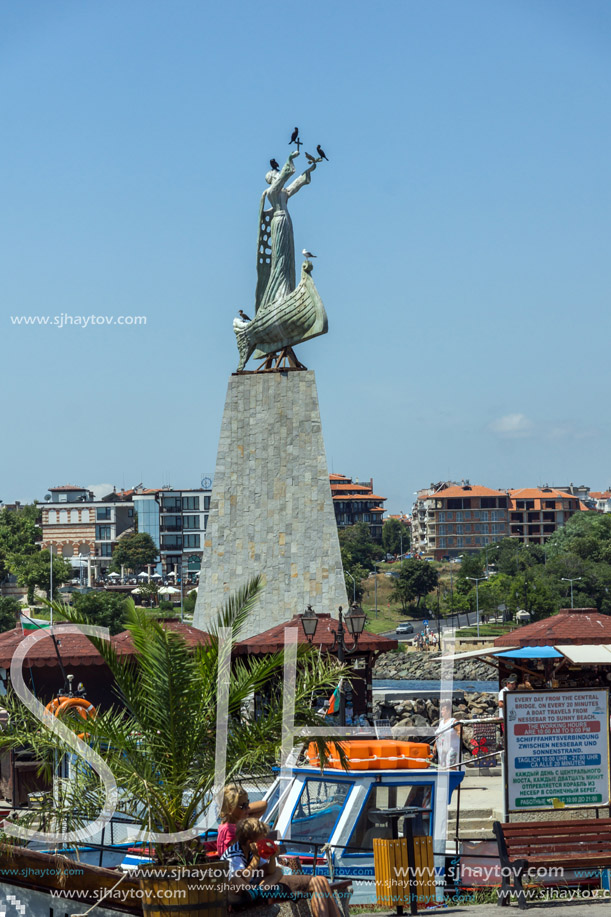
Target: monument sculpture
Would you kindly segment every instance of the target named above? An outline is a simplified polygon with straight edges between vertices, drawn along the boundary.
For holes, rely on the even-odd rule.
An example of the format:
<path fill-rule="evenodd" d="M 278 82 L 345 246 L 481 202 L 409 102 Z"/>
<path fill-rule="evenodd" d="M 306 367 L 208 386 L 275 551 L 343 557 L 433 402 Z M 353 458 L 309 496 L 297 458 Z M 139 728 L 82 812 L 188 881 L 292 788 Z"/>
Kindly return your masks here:
<path fill-rule="evenodd" d="M 254 319 L 246 321 L 236 318 L 233 324 L 240 356 L 238 372 L 243 370 L 249 358 L 254 354 L 256 359 L 283 351 L 291 358 L 288 349 L 299 343 L 327 332 L 328 324 L 326 312 L 311 276 L 313 265 L 307 258 L 302 265 L 300 282 L 296 286 L 294 233 L 288 203 L 289 199 L 311 181 L 311 175 L 319 160 L 315 160 L 304 172 L 287 186 L 287 182 L 295 173 L 294 159 L 300 155 L 299 151 L 292 151 L 281 170 L 272 169 L 265 177 L 269 187 L 262 195 L 259 212 L 259 231 L 257 251 L 257 281 Z"/>
<path fill-rule="evenodd" d="M 336 614 L 340 605 L 346 606 L 347 598 L 322 433 L 314 373 L 301 364 L 291 348 L 328 331 L 327 314 L 312 278 L 312 256 L 306 248 L 298 284 L 296 278 L 294 231 L 288 205 L 293 196 L 311 182 L 312 174 L 323 158 L 307 155 L 309 167 L 294 179 L 301 142 L 296 128 L 290 141 L 297 146 L 281 169 L 273 159 L 259 207 L 257 251 L 257 278 L 253 319 L 242 309 L 232 323 L 240 355 L 237 371 L 230 376 L 219 442 L 194 623 L 204 630 L 228 595 L 254 575 L 263 573 L 267 586 L 242 635 L 250 637 L 303 612 L 310 603 L 317 610 Z M 255 371 L 244 369 L 251 356 L 264 361 Z"/>

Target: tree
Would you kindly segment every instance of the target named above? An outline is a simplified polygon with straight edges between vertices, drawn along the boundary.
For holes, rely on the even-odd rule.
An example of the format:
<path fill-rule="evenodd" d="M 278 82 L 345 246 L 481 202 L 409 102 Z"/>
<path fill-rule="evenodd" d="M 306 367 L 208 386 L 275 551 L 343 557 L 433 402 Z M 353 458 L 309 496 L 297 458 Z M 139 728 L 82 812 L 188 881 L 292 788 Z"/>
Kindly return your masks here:
<path fill-rule="evenodd" d="M 154 564 L 158 556 L 158 549 L 149 533 L 134 533 L 119 539 L 114 549 L 112 557 L 112 566 L 119 571 L 121 566 L 138 573 L 144 567 Z"/>
<path fill-rule="evenodd" d="M 44 590 L 48 598 L 50 586 L 50 559 L 48 549 L 31 554 L 10 555 L 9 566 L 12 573 L 16 574 L 18 583 L 28 588 L 28 601 L 31 605 L 34 601 L 34 591 L 36 587 Z M 72 566 L 60 556 L 53 554 L 52 568 L 53 572 L 53 591 L 62 584 L 70 580 L 73 576 Z"/>
<path fill-rule="evenodd" d="M 400 602 L 403 610 L 416 599 L 416 609 L 419 608 L 422 599 L 438 585 L 438 570 L 430 563 L 412 558 L 401 563 L 399 570 L 399 576 L 395 579 L 392 594 L 392 599 Z"/>
<path fill-rule="evenodd" d="M 218 628 L 228 628 L 236 643 L 260 592 L 260 578 L 256 578 L 229 599 L 213 627 L 209 644 L 190 649 L 184 639 L 128 599 L 126 625 L 139 652 L 128 659 L 117 655 L 110 641 L 89 637 L 111 671 L 122 708 L 100 709 L 96 718 L 87 721 L 88 742 L 111 769 L 118 785 L 120 810 L 146 830 L 167 833 L 190 831 L 197 835 L 197 826 L 213 801 L 211 791 L 214 783 L 218 705 L 217 686 L 220 664 Z M 235 659 L 227 670 L 229 728 L 226 743 L 226 780 L 231 780 L 277 760 L 283 737 L 283 690 L 267 691 L 267 704 L 251 719 L 243 711 L 252 694 L 268 689 L 270 683 L 282 685 L 284 653 L 267 656 Z M 310 703 L 313 695 L 332 692 L 347 669 L 308 644 L 299 646 L 295 691 L 295 727 L 321 724 Z M 47 762 L 47 771 L 65 748 L 56 735 L 43 728 L 26 707 L 7 697 L 10 713 L 9 727 L 0 736 L 0 747 L 4 750 L 22 744 L 30 745 L 38 761 Z M 95 809 L 102 795 L 98 778 L 91 768 L 78 768 L 75 780 L 63 784 L 66 794 L 47 830 L 78 827 L 78 813 Z M 172 843 L 153 839 L 157 863 L 193 865 L 204 860 L 205 852 L 200 844 L 189 840 Z M 76 610 L 54 602 L 55 616 L 76 623 L 88 623 Z M 83 732 L 83 723 L 63 720 L 75 732 Z M 322 740 L 316 740 L 324 757 L 326 749 Z"/>
<path fill-rule="evenodd" d="M 0 583 L 10 571 L 9 559 L 12 555 L 19 556 L 26 554 L 36 554 L 39 550 L 37 543 L 40 539 L 40 526 L 41 510 L 37 504 L 20 506 L 17 510 L 10 510 L 6 508 L 0 510 Z"/>
<path fill-rule="evenodd" d="M 0 597 L 0 633 L 14 628 L 19 623 L 19 613 L 21 609 L 21 605 L 18 600 L 9 596 L 4 597 Z"/>
<path fill-rule="evenodd" d="M 411 533 L 408 525 L 400 520 L 391 518 L 385 521 L 382 528 L 382 545 L 385 553 L 396 555 L 401 553 L 401 548 L 404 554 L 409 550 Z"/>
<path fill-rule="evenodd" d="M 366 523 L 362 522 L 339 530 L 339 538 L 342 561 L 345 569 L 350 569 L 357 564 L 369 571 L 373 570 L 375 560 L 381 558 L 383 552 L 381 547 L 374 542 L 369 527 Z"/>
<path fill-rule="evenodd" d="M 95 625 L 107 627 L 112 635 L 116 634 L 124 630 L 124 621 L 126 610 L 126 597 L 122 594 L 100 591 L 95 591 L 84 594 L 75 593 L 72 600 L 73 607 L 81 616 L 87 616 Z"/>
<path fill-rule="evenodd" d="M 362 598 L 364 591 L 363 581 L 368 577 L 368 570 L 359 564 L 355 564 L 349 569 L 344 567 L 344 575 L 347 593 L 350 603 L 354 597 L 358 602 Z"/>

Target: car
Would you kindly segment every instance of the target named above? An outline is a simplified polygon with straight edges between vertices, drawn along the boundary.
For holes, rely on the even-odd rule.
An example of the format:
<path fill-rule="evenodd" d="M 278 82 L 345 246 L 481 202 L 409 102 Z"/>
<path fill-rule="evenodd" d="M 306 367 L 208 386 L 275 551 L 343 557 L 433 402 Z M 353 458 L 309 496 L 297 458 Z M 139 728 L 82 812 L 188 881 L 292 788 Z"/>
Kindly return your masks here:
<path fill-rule="evenodd" d="M 410 634 L 414 633 L 414 629 L 413 625 L 409 622 L 403 622 L 398 624 L 395 631 L 397 635 L 406 634 Z"/>

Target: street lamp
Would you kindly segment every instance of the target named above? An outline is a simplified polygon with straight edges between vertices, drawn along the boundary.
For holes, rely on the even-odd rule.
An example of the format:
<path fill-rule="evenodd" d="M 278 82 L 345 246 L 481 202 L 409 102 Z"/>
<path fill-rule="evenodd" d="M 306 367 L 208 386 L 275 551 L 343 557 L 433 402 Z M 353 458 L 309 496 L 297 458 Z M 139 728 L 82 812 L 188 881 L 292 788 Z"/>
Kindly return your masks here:
<path fill-rule="evenodd" d="M 583 578 L 579 577 L 573 578 L 568 578 L 562 577 L 561 580 L 570 582 L 571 607 L 572 608 L 574 607 L 573 596 L 573 582 L 579 581 Z"/>
<path fill-rule="evenodd" d="M 378 614 L 377 591 L 377 586 L 378 564 L 375 562 L 373 562 L 374 570 L 374 587 L 375 599 L 374 597 L 375 605 L 375 617 L 377 618 Z"/>
<path fill-rule="evenodd" d="M 348 576 L 352 579 L 353 583 L 353 603 L 356 603 L 356 582 L 355 578 L 350 572 L 346 570 L 345 572 L 347 576 Z"/>
<path fill-rule="evenodd" d="M 308 605 L 306 611 L 301 616 L 301 621 L 304 632 L 309 643 L 311 644 L 315 635 L 318 623 L 318 617 L 311 605 Z"/>
<path fill-rule="evenodd" d="M 339 607 L 339 617 L 337 630 L 332 629 L 333 641 L 331 651 L 337 649 L 337 655 L 339 662 L 345 662 L 345 655 L 356 651 L 359 639 L 364 629 L 366 617 L 361 608 L 355 602 L 344 616 L 342 606 Z M 301 616 L 301 623 L 308 642 L 312 643 L 318 624 L 318 617 L 312 606 L 308 605 L 306 610 Z M 343 680 L 340 680 L 340 726 L 345 726 L 345 695 L 343 687 Z M 344 623 L 348 632 L 353 638 L 352 646 L 346 645 Z"/>
<path fill-rule="evenodd" d="M 354 603 L 344 617 L 341 605 L 339 610 L 338 630 L 332 630 L 334 639 L 331 648 L 332 652 L 337 647 L 337 655 L 339 662 L 344 662 L 346 653 L 352 653 L 356 651 L 359 639 L 363 631 L 366 619 L 365 615 L 360 607 Z M 346 724 L 345 717 L 345 693 L 342 680 L 340 680 L 340 726 L 344 728 Z M 345 640 L 344 621 L 348 631 L 353 638 L 353 645 L 348 647 Z"/>
<path fill-rule="evenodd" d="M 465 577 L 468 579 L 476 582 L 476 616 L 477 634 L 478 639 L 480 635 L 479 603 L 478 592 L 479 582 L 487 579 L 487 577 Z"/>

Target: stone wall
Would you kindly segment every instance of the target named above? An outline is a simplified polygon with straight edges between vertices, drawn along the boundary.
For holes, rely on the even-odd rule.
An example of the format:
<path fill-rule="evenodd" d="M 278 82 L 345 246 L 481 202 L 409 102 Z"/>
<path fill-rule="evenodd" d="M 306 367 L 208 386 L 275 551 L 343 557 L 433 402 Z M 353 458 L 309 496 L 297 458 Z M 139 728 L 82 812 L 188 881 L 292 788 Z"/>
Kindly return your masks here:
<path fill-rule="evenodd" d="M 338 605 L 348 605 L 323 440 L 314 372 L 310 371 L 281 373 L 241 374 L 230 377 L 221 429 L 194 623 L 204 631 L 230 593 L 246 583 L 253 575 L 264 574 L 266 587 L 242 637 L 258 634 L 303 612 L 309 603 L 316 611 L 337 614 Z"/>
<path fill-rule="evenodd" d="M 441 653 L 423 652 L 392 652 L 381 655 L 376 662 L 373 674 L 373 679 L 439 679 L 441 670 L 440 660 Z M 495 681 L 498 677 L 495 668 L 477 659 L 469 659 L 453 664 L 453 680 L 470 681 Z"/>

